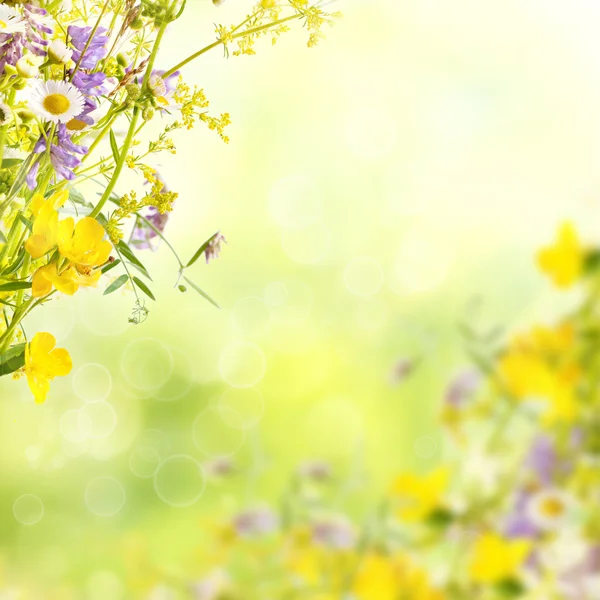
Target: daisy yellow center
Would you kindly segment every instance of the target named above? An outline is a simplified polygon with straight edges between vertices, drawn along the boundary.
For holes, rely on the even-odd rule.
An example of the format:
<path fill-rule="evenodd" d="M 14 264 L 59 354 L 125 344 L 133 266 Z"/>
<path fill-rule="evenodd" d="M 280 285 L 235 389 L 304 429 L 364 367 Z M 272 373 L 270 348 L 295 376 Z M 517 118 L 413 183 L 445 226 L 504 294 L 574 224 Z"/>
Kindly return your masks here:
<path fill-rule="evenodd" d="M 541 505 L 541 512 L 546 516 L 553 518 L 560 517 L 563 513 L 565 508 L 563 503 L 559 500 L 555 498 L 547 498 Z"/>
<path fill-rule="evenodd" d="M 50 94 L 44 98 L 43 103 L 44 108 L 50 113 L 54 115 L 60 115 L 64 114 L 70 109 L 71 103 L 65 95 L 57 93 L 53 93 L 55 94 Z"/>
<path fill-rule="evenodd" d="M 7 23 L 5 21 L 1 20 L 0 21 L 0 29 L 5 29 L 7 27 Z"/>
<path fill-rule="evenodd" d="M 86 123 L 78 119 L 74 118 L 67 122 L 66 126 L 68 130 L 73 131 L 79 131 L 84 129 L 87 125 Z"/>

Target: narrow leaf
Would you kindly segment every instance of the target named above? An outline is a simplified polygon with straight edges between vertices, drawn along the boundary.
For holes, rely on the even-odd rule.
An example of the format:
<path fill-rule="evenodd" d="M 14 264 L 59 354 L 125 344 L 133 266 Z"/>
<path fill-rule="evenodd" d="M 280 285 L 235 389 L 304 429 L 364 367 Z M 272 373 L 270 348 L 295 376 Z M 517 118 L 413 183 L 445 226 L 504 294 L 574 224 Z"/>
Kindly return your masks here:
<path fill-rule="evenodd" d="M 115 162 L 116 163 L 118 163 L 119 159 L 119 152 L 118 147 L 114 133 L 112 129 L 110 129 L 109 134 L 111 148 Z"/>
<path fill-rule="evenodd" d="M 110 284 L 106 289 L 103 295 L 108 295 L 119 289 L 121 287 L 128 281 L 128 275 L 123 274 Z"/>
<path fill-rule="evenodd" d="M 9 168 L 13 167 L 23 162 L 23 160 L 18 158 L 3 158 L 1 162 L 1 167 L 2 169 Z"/>
<path fill-rule="evenodd" d="M 184 276 L 185 281 L 199 294 L 216 307 L 220 308 L 216 301 L 211 298 L 211 297 L 192 281 L 186 277 Z"/>
<path fill-rule="evenodd" d="M 141 262 L 135 255 L 129 246 L 124 242 L 120 240 L 117 245 L 118 249 L 127 260 L 135 267 L 145 276 L 152 281 L 152 279 L 144 265 Z"/>
<path fill-rule="evenodd" d="M 0 232 L 0 243 L 7 243 L 7 240 L 3 232 L 1 230 Z"/>
<path fill-rule="evenodd" d="M 156 300 L 153 294 L 146 284 L 141 280 L 137 277 L 135 276 L 132 278 L 137 287 L 142 291 L 150 298 L 153 300 Z"/>
<path fill-rule="evenodd" d="M 29 231 L 32 231 L 33 224 L 32 221 L 23 216 L 20 212 L 18 216 L 18 217 L 25 225 Z"/>
<path fill-rule="evenodd" d="M 28 289 L 32 288 L 32 283 L 24 281 L 12 281 L 4 284 L 0 284 L 0 292 L 13 291 Z"/>
<path fill-rule="evenodd" d="M 187 264 L 185 268 L 192 266 L 202 255 L 208 247 L 211 241 L 212 241 L 216 234 L 214 234 L 200 246 L 196 252 Z"/>
<path fill-rule="evenodd" d="M 9 265 L 2 271 L 2 275 L 9 275 L 15 272 L 20 268 L 23 263 L 25 255 L 25 249 L 22 249 L 13 263 Z"/>
<path fill-rule="evenodd" d="M 108 272 L 117 266 L 121 263 L 121 259 L 117 259 L 110 263 L 109 263 L 103 267 L 102 266 L 101 273 L 104 274 Z"/>
<path fill-rule="evenodd" d="M 26 343 L 20 343 L 12 347 L 7 351 L 0 355 L 0 376 L 6 375 L 14 372 L 23 367 L 25 363 L 25 351 Z"/>

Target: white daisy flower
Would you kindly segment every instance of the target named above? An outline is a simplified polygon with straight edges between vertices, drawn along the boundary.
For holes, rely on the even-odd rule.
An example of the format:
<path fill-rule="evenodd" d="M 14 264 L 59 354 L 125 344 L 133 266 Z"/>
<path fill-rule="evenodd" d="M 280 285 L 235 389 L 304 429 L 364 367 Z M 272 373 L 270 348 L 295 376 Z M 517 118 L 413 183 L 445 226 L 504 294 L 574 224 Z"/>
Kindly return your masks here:
<path fill-rule="evenodd" d="M 11 35 L 17 33 L 24 33 L 26 30 L 26 21 L 15 9 L 4 4 L 0 4 L 0 34 Z"/>
<path fill-rule="evenodd" d="M 11 111 L 9 107 L 5 104 L 2 102 L 0 102 L 0 126 L 4 125 L 10 121 L 12 114 L 11 116 Z"/>
<path fill-rule="evenodd" d="M 30 104 L 30 108 L 44 119 L 56 122 L 66 123 L 81 113 L 84 106 L 84 100 L 80 91 L 73 84 L 63 81 L 55 81 L 51 80 L 46 82 L 38 82 L 32 93 Z"/>
<path fill-rule="evenodd" d="M 544 489 L 534 494 L 530 499 L 527 505 L 527 511 L 530 518 L 536 526 L 545 531 L 555 531 L 562 527 L 571 513 L 574 501 L 570 495 L 563 491 L 556 489 Z"/>

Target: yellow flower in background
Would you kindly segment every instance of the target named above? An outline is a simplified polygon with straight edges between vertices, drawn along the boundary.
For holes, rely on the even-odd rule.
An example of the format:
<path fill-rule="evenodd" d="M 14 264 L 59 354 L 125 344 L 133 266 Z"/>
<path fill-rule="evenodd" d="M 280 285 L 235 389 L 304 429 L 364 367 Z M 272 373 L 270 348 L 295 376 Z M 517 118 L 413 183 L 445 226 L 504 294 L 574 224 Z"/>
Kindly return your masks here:
<path fill-rule="evenodd" d="M 36 298 L 44 296 L 50 293 L 53 288 L 67 295 L 72 295 L 78 290 L 80 286 L 95 286 L 101 275 L 101 270 L 92 271 L 89 275 L 80 273 L 75 266 L 71 266 L 59 273 L 57 263 L 54 262 L 50 264 L 40 268 L 35 272 L 32 282 L 32 296 Z"/>
<path fill-rule="evenodd" d="M 429 517 L 436 509 L 441 507 L 443 494 L 447 490 L 450 472 L 447 468 L 441 467 L 427 475 L 420 477 L 413 474 L 404 474 L 399 476 L 394 483 L 391 491 L 392 495 L 401 500 L 402 505 L 398 512 L 399 516 L 406 521 L 414 522 L 423 520 Z"/>
<path fill-rule="evenodd" d="M 404 600 L 442 600 L 443 597 L 440 592 L 430 587 L 429 579 L 425 571 L 414 567 L 404 556 L 389 556 L 379 553 L 373 553 L 366 556 L 362 561 L 354 581 L 352 592 L 359 600 L 396 600 L 400 597 Z"/>
<path fill-rule="evenodd" d="M 80 267 L 80 271 L 85 271 L 85 267 L 92 267 L 99 266 L 106 262 L 112 249 L 110 242 L 104 240 L 105 230 L 99 222 L 90 217 L 86 217 L 75 223 L 71 217 L 60 222 L 58 226 L 57 242 L 61 255 Z"/>
<path fill-rule="evenodd" d="M 51 380 L 58 376 L 67 376 L 71 370 L 72 362 L 67 349 L 55 348 L 56 340 L 50 333 L 37 333 L 26 347 L 25 354 L 25 371 L 28 383 L 37 403 L 43 403 L 48 393 Z"/>
<path fill-rule="evenodd" d="M 581 276 L 583 269 L 585 253 L 574 227 L 571 222 L 564 222 L 559 230 L 558 237 L 554 245 L 543 249 L 538 252 L 537 261 L 541 270 L 550 277 L 556 286 L 560 288 L 567 288 L 577 281 Z"/>
<path fill-rule="evenodd" d="M 527 540 L 507 540 L 494 533 L 486 533 L 478 539 L 474 547 L 469 569 L 471 578 L 474 582 L 484 584 L 493 584 L 516 577 L 521 566 L 529 555 L 531 548 L 531 542 Z"/>

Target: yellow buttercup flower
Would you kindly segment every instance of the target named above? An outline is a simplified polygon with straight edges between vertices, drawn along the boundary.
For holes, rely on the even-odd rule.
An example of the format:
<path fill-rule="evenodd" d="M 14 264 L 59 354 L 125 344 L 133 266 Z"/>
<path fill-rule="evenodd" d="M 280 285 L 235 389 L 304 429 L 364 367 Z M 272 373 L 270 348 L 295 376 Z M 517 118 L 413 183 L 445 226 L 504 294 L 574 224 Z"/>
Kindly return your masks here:
<path fill-rule="evenodd" d="M 86 217 L 75 223 L 71 217 L 60 222 L 58 226 L 57 240 L 60 254 L 79 267 L 80 272 L 86 272 L 85 267 L 94 267 L 99 266 L 106 262 L 112 249 L 110 242 L 104 240 L 105 231 L 101 224 L 91 217 Z"/>
<path fill-rule="evenodd" d="M 584 263 L 585 253 L 574 227 L 571 222 L 566 222 L 560 227 L 555 245 L 540 250 L 537 257 L 537 261 L 541 270 L 551 278 L 556 286 L 562 288 L 566 288 L 570 286 L 579 279 L 582 273 Z"/>
<path fill-rule="evenodd" d="M 44 205 L 51 205 L 55 209 L 62 207 L 68 198 L 68 191 L 64 190 L 55 193 L 46 199 L 43 195 L 38 193 L 34 194 L 30 202 L 29 207 L 34 217 L 38 216 L 41 209 Z"/>
<path fill-rule="evenodd" d="M 506 540 L 495 533 L 487 533 L 480 537 L 474 547 L 469 570 L 472 580 L 477 583 L 486 584 L 493 584 L 513 578 L 517 575 L 519 569 L 529 555 L 531 548 L 531 542 L 526 540 Z"/>
<path fill-rule="evenodd" d="M 100 270 L 92 271 L 89 275 L 78 272 L 77 267 L 71 266 L 59 273 L 57 263 L 54 262 L 50 264 L 40 268 L 35 272 L 32 282 L 32 296 L 37 298 L 49 294 L 53 288 L 67 295 L 72 295 L 78 290 L 80 286 L 95 286 L 99 279 L 101 274 Z"/>
<path fill-rule="evenodd" d="M 62 191 L 54 194 L 46 199 L 40 194 L 35 194 L 32 199 L 29 206 L 34 218 L 32 233 L 25 245 L 27 252 L 35 259 L 39 258 L 51 250 L 57 243 L 58 214 L 57 209 L 63 205 L 68 197 L 68 192 Z"/>
<path fill-rule="evenodd" d="M 436 509 L 441 507 L 442 497 L 447 488 L 450 473 L 447 468 L 443 467 L 437 469 L 425 476 L 421 477 L 411 474 L 403 474 L 398 477 L 392 487 L 392 495 L 400 499 L 404 505 L 398 511 L 399 515 L 403 520 L 413 522 L 424 520 L 433 514 Z"/>
<path fill-rule="evenodd" d="M 56 340 L 50 333 L 37 333 L 26 347 L 25 354 L 25 371 L 29 386 L 37 403 L 43 403 L 48 393 L 51 380 L 58 376 L 66 376 L 71 371 L 72 362 L 67 349 L 55 348 Z"/>
<path fill-rule="evenodd" d="M 390 556 L 380 553 L 373 553 L 366 556 L 362 561 L 354 581 L 352 592 L 359 600 L 395 600 L 399 598 L 407 600 L 443 600 L 441 593 L 431 587 L 426 572 L 421 569 L 416 568 L 404 556 Z"/>
<path fill-rule="evenodd" d="M 54 208 L 52 204 L 48 202 L 43 204 L 39 209 L 38 214 L 33 224 L 32 233 L 25 244 L 26 249 L 33 259 L 38 259 L 47 253 L 56 245 L 58 225 L 58 213 Z"/>

